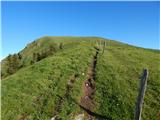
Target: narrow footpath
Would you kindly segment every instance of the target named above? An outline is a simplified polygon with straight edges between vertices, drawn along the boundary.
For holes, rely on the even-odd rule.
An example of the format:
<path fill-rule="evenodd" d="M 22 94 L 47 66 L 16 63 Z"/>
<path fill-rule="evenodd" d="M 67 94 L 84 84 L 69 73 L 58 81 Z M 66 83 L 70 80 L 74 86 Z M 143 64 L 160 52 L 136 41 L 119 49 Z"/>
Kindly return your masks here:
<path fill-rule="evenodd" d="M 81 106 L 82 106 L 86 109 L 90 111 L 92 111 L 94 106 L 93 96 L 94 96 L 96 89 L 95 82 L 96 72 L 97 58 L 99 53 L 99 49 L 95 47 L 96 52 L 94 56 L 93 55 L 93 59 L 90 66 L 89 67 L 87 73 L 87 79 L 84 81 L 83 88 L 82 88 L 84 92 L 84 96 L 81 97 L 81 101 L 80 102 Z M 93 116 L 90 114 L 88 113 L 90 112 L 86 112 L 85 115 L 88 119 L 89 120 L 93 120 Z"/>

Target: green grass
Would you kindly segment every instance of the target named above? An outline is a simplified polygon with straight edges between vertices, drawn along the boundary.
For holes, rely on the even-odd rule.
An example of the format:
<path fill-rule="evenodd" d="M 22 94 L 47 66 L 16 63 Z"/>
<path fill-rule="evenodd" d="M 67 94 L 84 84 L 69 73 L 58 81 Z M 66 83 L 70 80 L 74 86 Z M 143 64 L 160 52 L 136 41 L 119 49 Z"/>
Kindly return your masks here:
<path fill-rule="evenodd" d="M 136 98 L 138 94 L 139 80 L 139 78 L 143 69 L 144 68 L 148 68 L 149 72 L 149 75 L 147 89 L 144 101 L 144 104 L 142 114 L 142 119 L 145 120 L 157 120 L 159 116 L 159 110 L 160 106 L 159 99 L 160 101 L 159 93 L 160 95 L 160 90 L 158 86 L 160 87 L 160 79 L 158 74 L 160 70 L 160 66 L 159 68 L 160 62 L 159 53 L 154 52 L 138 48 L 134 48 L 130 47 L 131 48 L 112 46 L 111 47 L 107 47 L 103 56 L 100 56 L 99 59 L 97 66 L 97 83 L 96 81 L 97 90 L 96 94 L 95 99 L 99 105 L 99 107 L 97 107 L 97 111 L 102 114 L 104 114 L 110 116 L 114 119 L 129 120 L 133 119 L 134 115 L 135 106 Z"/>
<path fill-rule="evenodd" d="M 2 92 L 1 97 L 2 101 L 1 105 L 2 109 L 1 119 L 6 120 L 15 120 L 22 114 L 26 115 L 26 120 L 50 120 L 54 112 L 59 100 L 58 94 L 63 97 L 66 91 L 66 86 L 68 81 L 73 74 L 78 74 L 70 94 L 73 99 L 79 102 L 83 93 L 82 89 L 82 85 L 86 77 L 87 70 L 92 60 L 95 51 L 93 47 L 105 39 L 96 37 L 43 37 L 34 42 L 27 45 L 20 53 L 23 54 L 23 61 L 25 65 L 15 73 L 11 75 L 8 75 L 2 79 Z M 136 47 L 110 40 L 106 40 L 107 45 L 102 55 L 102 50 L 103 46 L 98 46 L 101 50 L 98 59 L 96 71 L 96 92 L 94 97 L 95 107 L 93 111 L 99 114 L 107 116 L 115 120 L 132 120 L 134 116 L 135 104 L 138 92 L 139 78 L 144 67 L 149 69 L 149 75 L 142 113 L 142 120 L 158 120 L 160 112 L 159 110 L 160 106 L 160 78 L 158 74 L 160 71 L 160 51 L 141 48 Z M 74 119 L 75 116 L 85 112 L 69 98 L 69 99 L 64 98 L 59 114 L 63 120 L 69 120 Z M 56 49 L 55 53 L 31 65 L 29 63 L 34 52 L 41 52 L 50 45 L 53 45 Z M 5 59 L 2 62 L 2 69 L 6 68 Z M 63 49 L 59 49 L 59 44 L 63 42 Z"/>

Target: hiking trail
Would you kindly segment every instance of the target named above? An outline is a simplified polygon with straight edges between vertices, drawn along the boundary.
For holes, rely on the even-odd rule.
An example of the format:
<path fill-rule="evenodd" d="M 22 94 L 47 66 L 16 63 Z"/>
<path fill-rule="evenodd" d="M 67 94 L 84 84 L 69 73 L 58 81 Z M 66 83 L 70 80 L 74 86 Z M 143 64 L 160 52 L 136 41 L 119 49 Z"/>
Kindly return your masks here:
<path fill-rule="evenodd" d="M 99 53 L 99 49 L 95 47 L 96 51 L 95 56 L 94 54 L 93 59 L 90 66 L 89 67 L 87 73 L 87 79 L 85 80 L 82 88 L 84 92 L 84 94 L 81 98 L 80 104 L 86 109 L 90 111 L 92 111 L 92 110 L 94 106 L 93 96 L 94 96 L 96 89 L 95 82 L 96 72 L 97 58 Z M 88 113 L 90 112 L 86 112 L 85 115 L 87 116 L 88 120 L 93 120 L 93 116 L 90 114 Z"/>

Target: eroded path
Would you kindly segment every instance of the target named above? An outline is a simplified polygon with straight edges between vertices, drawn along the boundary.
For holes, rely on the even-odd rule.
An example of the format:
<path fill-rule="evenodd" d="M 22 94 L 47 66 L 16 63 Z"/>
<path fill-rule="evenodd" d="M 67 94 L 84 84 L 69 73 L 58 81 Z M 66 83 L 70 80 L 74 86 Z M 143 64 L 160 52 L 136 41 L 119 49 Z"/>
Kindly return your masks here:
<path fill-rule="evenodd" d="M 84 96 L 81 97 L 81 101 L 80 102 L 81 106 L 82 106 L 89 111 L 93 111 L 92 110 L 94 106 L 93 96 L 94 96 L 96 89 L 95 83 L 96 71 L 97 58 L 99 53 L 99 49 L 98 48 L 94 48 L 96 49 L 96 52 L 94 56 L 93 55 L 93 59 L 90 66 L 89 67 L 87 73 L 87 78 L 84 83 L 83 86 Z M 91 114 L 88 112 L 86 112 L 85 115 L 89 120 L 93 120 L 93 118 L 92 114 Z"/>

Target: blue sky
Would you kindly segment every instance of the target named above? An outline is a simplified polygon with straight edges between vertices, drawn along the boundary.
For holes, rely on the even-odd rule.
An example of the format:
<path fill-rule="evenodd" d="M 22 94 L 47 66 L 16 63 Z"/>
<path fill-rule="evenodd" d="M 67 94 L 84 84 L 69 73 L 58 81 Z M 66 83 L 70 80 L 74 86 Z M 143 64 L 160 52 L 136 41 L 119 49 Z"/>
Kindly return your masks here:
<path fill-rule="evenodd" d="M 45 36 L 98 36 L 116 40 L 141 47 L 157 49 L 159 48 L 159 42 L 158 19 L 158 15 L 160 15 L 158 8 L 160 5 L 158 2 L 96 2 L 48 2 L 24 2 L 2 2 L 2 14 L 1 12 L 2 20 L 2 56 L 3 58 L 10 53 L 15 53 L 19 51 L 24 48 L 27 44 L 40 37 Z"/>

